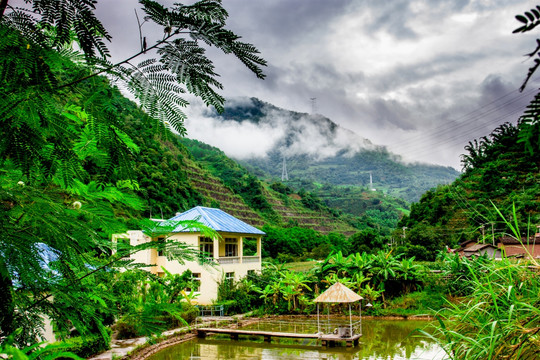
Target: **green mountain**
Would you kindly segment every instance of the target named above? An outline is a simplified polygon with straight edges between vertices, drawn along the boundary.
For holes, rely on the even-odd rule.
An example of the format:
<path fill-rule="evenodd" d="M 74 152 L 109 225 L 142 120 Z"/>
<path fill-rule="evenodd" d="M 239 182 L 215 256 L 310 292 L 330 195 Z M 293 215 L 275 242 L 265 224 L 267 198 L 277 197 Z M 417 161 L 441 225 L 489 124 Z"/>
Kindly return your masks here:
<path fill-rule="evenodd" d="M 441 184 L 450 183 L 459 176 L 459 172 L 452 168 L 418 163 L 408 164 L 401 161 L 399 156 L 391 153 L 384 147 L 374 145 L 368 140 L 336 124 L 329 119 L 317 114 L 306 114 L 286 110 L 254 98 L 228 101 L 222 114 L 209 110 L 205 113 L 223 122 L 251 123 L 263 129 L 279 129 L 280 135 L 276 137 L 275 143 L 264 156 L 245 158 L 238 160 L 253 172 L 265 177 L 271 182 L 281 178 L 284 157 L 290 181 L 284 183 L 298 190 L 301 183 L 307 181 L 314 183 L 338 186 L 369 188 L 372 178 L 372 187 L 385 193 L 405 200 L 409 202 L 417 201 L 424 192 Z M 329 194 L 321 193 L 321 197 L 329 197 Z"/>
<path fill-rule="evenodd" d="M 147 204 L 141 213 L 125 213 L 119 208 L 118 215 L 133 219 L 142 217 L 167 218 L 197 205 L 217 207 L 246 222 L 258 227 L 268 225 L 281 227 L 286 226 L 297 226 L 315 230 L 324 234 L 335 232 L 348 235 L 357 232 L 355 228 L 326 207 L 310 208 L 304 204 L 300 196 L 285 196 L 259 180 L 236 162 L 217 149 L 202 143 L 191 141 L 198 146 L 189 148 L 182 144 L 183 139 L 167 131 L 152 128 L 153 121 L 132 102 L 122 97 L 116 89 L 111 89 L 112 101 L 119 110 L 116 114 L 126 122 L 125 131 L 139 147 L 140 151 L 133 156 L 132 176 L 139 186 L 134 192 Z"/>
<path fill-rule="evenodd" d="M 410 215 L 403 218 L 398 226 L 407 228 L 405 242 L 410 248 L 411 252 L 422 258 L 433 258 L 437 250 L 443 249 L 445 245 L 456 246 L 463 241 L 472 239 L 490 242 L 495 238 L 504 234 L 514 234 L 509 224 L 524 237 L 534 234 L 536 227 L 540 222 L 540 137 L 540 123 L 531 123 L 520 120 L 519 125 L 504 124 L 495 129 L 490 135 L 470 143 L 466 148 L 469 153 L 464 155 L 465 172 L 451 185 L 440 186 L 424 194 L 419 202 L 412 205 Z M 538 117 L 537 109 L 540 102 L 537 98 L 530 106 L 528 111 L 534 119 Z"/>

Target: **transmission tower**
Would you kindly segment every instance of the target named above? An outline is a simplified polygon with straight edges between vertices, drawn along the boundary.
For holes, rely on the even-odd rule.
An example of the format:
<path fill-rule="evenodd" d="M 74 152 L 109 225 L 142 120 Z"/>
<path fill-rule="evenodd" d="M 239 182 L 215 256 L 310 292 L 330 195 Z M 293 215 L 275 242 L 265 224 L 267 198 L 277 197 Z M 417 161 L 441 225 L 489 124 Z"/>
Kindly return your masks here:
<path fill-rule="evenodd" d="M 311 103 L 311 112 L 312 114 L 316 114 L 317 112 L 317 105 L 316 101 L 317 99 L 316 97 L 312 97 L 311 99 L 310 97 Z"/>
<path fill-rule="evenodd" d="M 283 156 L 282 167 L 282 174 L 281 179 L 282 181 L 289 180 L 288 173 L 287 174 L 286 160 L 285 156 Z"/>

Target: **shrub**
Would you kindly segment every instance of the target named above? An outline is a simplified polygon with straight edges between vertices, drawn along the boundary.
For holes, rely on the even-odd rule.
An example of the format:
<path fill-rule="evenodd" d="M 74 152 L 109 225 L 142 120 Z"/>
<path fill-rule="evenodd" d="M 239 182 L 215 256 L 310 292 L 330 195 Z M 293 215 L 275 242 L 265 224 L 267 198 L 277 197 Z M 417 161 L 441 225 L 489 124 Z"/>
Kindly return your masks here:
<path fill-rule="evenodd" d="M 199 315 L 199 310 L 197 307 L 190 304 L 183 304 L 182 309 L 182 316 L 181 314 L 182 319 L 186 321 L 186 323 L 191 324 Z"/>
<path fill-rule="evenodd" d="M 115 325 L 114 327 L 117 332 L 116 338 L 119 339 L 129 339 L 134 338 L 138 336 L 138 333 L 136 328 L 134 324 L 130 323 L 127 322 L 123 320 L 119 320 Z"/>
<path fill-rule="evenodd" d="M 62 350 L 67 352 L 71 352 L 83 358 L 88 358 L 110 348 L 110 335 L 107 335 L 105 338 L 99 334 L 95 334 L 97 335 L 74 337 L 70 338 L 60 343 L 66 346 Z"/>

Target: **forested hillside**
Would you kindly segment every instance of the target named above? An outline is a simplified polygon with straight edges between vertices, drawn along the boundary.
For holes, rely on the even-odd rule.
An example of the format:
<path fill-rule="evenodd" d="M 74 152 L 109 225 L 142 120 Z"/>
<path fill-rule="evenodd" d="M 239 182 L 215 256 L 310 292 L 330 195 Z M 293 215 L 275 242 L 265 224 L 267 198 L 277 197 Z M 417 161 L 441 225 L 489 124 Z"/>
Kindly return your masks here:
<path fill-rule="evenodd" d="M 275 180 L 281 178 L 283 157 L 285 157 L 291 186 L 295 187 L 295 181 L 303 181 L 340 186 L 368 186 L 372 175 L 373 187 L 395 197 L 401 198 L 409 202 L 417 201 L 424 192 L 440 184 L 452 182 L 459 174 L 454 168 L 417 163 L 413 164 L 404 163 L 398 155 L 390 153 L 385 147 L 375 145 L 362 136 L 341 127 L 322 115 L 300 113 L 283 109 L 255 98 L 226 102 L 224 113 L 220 114 L 209 110 L 208 115 L 225 122 L 248 122 L 258 126 L 281 130 L 282 134 L 264 156 L 256 156 L 241 159 L 241 163 L 249 167 L 254 172 L 259 171 L 270 179 Z"/>
<path fill-rule="evenodd" d="M 433 258 L 438 250 L 443 249 L 445 245 L 456 246 L 463 241 L 471 239 L 482 239 L 482 234 L 488 242 L 504 233 L 511 233 L 507 221 L 518 228 L 523 237 L 529 236 L 536 231 L 536 226 L 540 224 L 540 153 L 539 124 L 528 123 L 528 119 L 538 117 L 538 96 L 530 106 L 517 125 L 504 124 L 496 128 L 490 135 L 469 143 L 462 158 L 465 171 L 453 184 L 440 186 L 424 194 L 419 202 L 412 205 L 410 215 L 401 220 L 399 226 L 407 228 L 405 241 L 409 246 L 410 253 L 416 254 L 423 258 Z"/>
<path fill-rule="evenodd" d="M 277 226 L 298 226 L 315 230 L 325 233 L 336 231 L 349 235 L 356 231 L 353 227 L 337 217 L 336 213 L 324 206 L 310 208 L 304 205 L 301 198 L 293 199 L 282 194 L 265 185 L 235 162 L 216 149 L 201 143 L 199 147 L 192 149 L 200 156 L 201 151 L 207 158 L 218 157 L 211 161 L 197 161 L 181 142 L 179 137 L 167 131 L 157 131 L 152 128 L 153 121 L 132 102 L 123 97 L 117 89 L 112 89 L 104 82 L 98 87 L 89 88 L 88 91 L 95 93 L 107 92 L 118 110 L 117 116 L 126 122 L 125 131 L 138 147 L 139 151 L 133 154 L 134 165 L 131 170 L 133 178 L 138 185 L 134 191 L 144 203 L 144 208 L 141 212 L 118 208 L 118 215 L 123 215 L 130 220 L 131 226 L 136 226 L 136 219 L 143 217 L 166 218 L 197 205 L 217 207 L 255 226 L 261 227 L 266 224 Z M 111 174 L 110 180 L 115 180 L 115 175 Z"/>
<path fill-rule="evenodd" d="M 221 150 L 196 140 L 181 138 L 181 143 L 185 145 L 196 160 L 243 198 L 253 208 L 257 209 L 272 223 L 277 223 L 283 225 L 296 225 L 305 226 L 326 233 L 331 229 L 326 224 L 329 220 L 324 218 L 321 214 L 332 214 L 333 221 L 345 221 L 357 230 L 376 229 L 380 235 L 389 235 L 403 214 L 408 213 L 409 206 L 406 201 L 384 194 L 380 191 L 371 191 L 368 187 L 350 186 L 336 186 L 328 184 L 321 185 L 308 180 L 266 182 L 258 180 L 256 176 L 269 179 L 264 173 L 249 166 L 244 167 L 226 156 Z M 298 204 L 317 215 L 309 221 L 291 212 Z M 347 235 L 353 232 L 344 229 Z"/>

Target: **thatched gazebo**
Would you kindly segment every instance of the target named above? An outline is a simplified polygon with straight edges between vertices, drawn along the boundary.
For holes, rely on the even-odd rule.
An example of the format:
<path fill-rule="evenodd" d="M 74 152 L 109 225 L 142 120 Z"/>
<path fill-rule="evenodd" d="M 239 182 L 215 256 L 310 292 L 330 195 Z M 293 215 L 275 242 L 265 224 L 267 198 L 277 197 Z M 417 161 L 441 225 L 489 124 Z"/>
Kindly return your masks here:
<path fill-rule="evenodd" d="M 318 332 L 321 333 L 320 326 L 319 303 L 349 303 L 349 330 L 350 332 L 349 337 L 353 337 L 353 328 L 352 317 L 351 304 L 358 301 L 362 300 L 364 298 L 359 295 L 341 283 L 337 282 L 317 297 L 314 301 L 317 305 L 317 318 Z"/>

